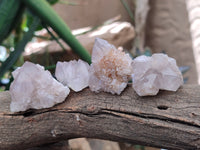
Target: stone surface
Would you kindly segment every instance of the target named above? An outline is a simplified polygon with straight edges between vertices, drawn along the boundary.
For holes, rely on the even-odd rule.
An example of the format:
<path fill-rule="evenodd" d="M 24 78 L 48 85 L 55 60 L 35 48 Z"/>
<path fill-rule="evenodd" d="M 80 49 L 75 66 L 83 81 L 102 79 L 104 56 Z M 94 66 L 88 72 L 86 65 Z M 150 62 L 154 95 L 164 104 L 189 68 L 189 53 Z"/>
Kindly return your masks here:
<path fill-rule="evenodd" d="M 94 139 L 87 139 L 88 143 L 89 142 L 91 149 L 92 150 L 121 150 L 118 143 L 119 142 L 115 142 L 106 140 Z"/>
<path fill-rule="evenodd" d="M 109 92 L 113 94 L 120 94 L 124 89 L 127 85 L 129 77 L 131 74 L 132 69 L 131 68 L 131 64 L 132 60 L 128 54 L 126 54 L 120 50 L 117 50 L 114 46 L 110 44 L 106 41 L 102 39 L 98 38 L 96 38 L 92 54 L 92 63 L 90 69 L 90 75 L 89 86 L 91 90 L 97 92 L 102 91 Z"/>
<path fill-rule="evenodd" d="M 56 104 L 64 101 L 70 91 L 68 87 L 64 87 L 61 83 L 57 82 L 51 75 L 49 71 L 45 71 L 43 67 L 39 65 L 36 65 L 30 62 L 25 62 L 23 66 L 12 73 L 14 78 L 14 80 L 11 85 L 10 88 L 10 92 L 12 100 L 10 106 L 10 108 L 11 112 L 15 112 L 24 111 L 31 108 L 38 109 L 51 107 Z"/>
<path fill-rule="evenodd" d="M 132 85 L 137 94 L 141 96 L 154 95 L 158 93 L 159 89 L 172 91 L 176 91 L 183 83 L 183 77 L 176 64 L 176 60 L 167 56 L 167 55 L 163 54 L 159 53 L 161 54 L 155 54 L 150 57 L 146 56 L 140 56 L 133 60 L 132 65 L 133 70 L 132 79 Z"/>
<path fill-rule="evenodd" d="M 121 46 L 127 49 L 130 49 L 135 35 L 134 28 L 130 23 L 126 22 L 115 22 L 110 24 L 102 26 L 93 31 L 89 32 L 88 33 L 76 36 L 76 37 L 79 41 L 91 55 L 96 36 L 97 37 L 107 40 L 110 43 L 117 47 Z M 27 45 L 23 54 L 26 60 L 37 62 L 41 63 L 39 64 L 44 64 L 43 60 L 46 59 L 50 60 L 54 59 L 54 62 L 61 61 L 69 61 L 74 59 L 78 59 L 79 57 L 73 53 L 71 49 L 66 43 L 61 40 L 60 41 L 63 45 L 66 51 L 62 51 L 64 50 L 55 42 L 57 41 L 44 41 L 40 42 L 36 41 L 30 42 Z M 88 28 L 83 28 L 71 31 L 75 34 L 83 32 L 88 30 Z M 49 33 L 45 33 L 40 33 L 36 34 L 42 36 L 47 36 L 48 34 Z M 43 59 L 40 58 L 42 57 Z"/>
<path fill-rule="evenodd" d="M 62 84 L 66 85 L 76 92 L 80 91 L 85 88 L 88 87 L 89 77 L 89 64 L 81 60 L 75 61 L 77 60 L 72 60 L 74 61 L 64 62 L 58 62 L 56 66 L 55 77 L 56 75 L 57 80 L 61 82 Z"/>
<path fill-rule="evenodd" d="M 92 150 L 89 143 L 86 138 L 77 138 L 73 139 L 70 139 L 69 141 L 69 145 L 72 150 Z"/>

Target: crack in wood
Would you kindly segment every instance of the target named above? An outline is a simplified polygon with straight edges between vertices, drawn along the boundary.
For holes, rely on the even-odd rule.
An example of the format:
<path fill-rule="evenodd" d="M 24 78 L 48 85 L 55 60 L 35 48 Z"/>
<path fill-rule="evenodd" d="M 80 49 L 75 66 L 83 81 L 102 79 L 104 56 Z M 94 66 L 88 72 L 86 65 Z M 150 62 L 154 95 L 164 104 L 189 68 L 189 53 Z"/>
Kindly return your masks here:
<path fill-rule="evenodd" d="M 155 119 L 165 121 L 182 124 L 195 127 L 200 128 L 200 126 L 193 123 L 188 122 L 179 120 L 177 119 L 170 118 L 163 116 L 156 115 L 154 114 L 150 114 L 136 113 L 130 112 L 132 113 L 128 112 L 116 110 L 104 109 L 101 110 L 105 111 L 110 112 L 110 113 L 115 112 L 117 113 L 129 115 L 143 118 L 148 119 Z"/>
<path fill-rule="evenodd" d="M 94 107 L 96 108 L 92 111 L 88 111 L 88 109 L 84 108 L 83 109 L 79 108 L 80 109 L 73 111 L 75 110 L 67 109 L 45 109 L 37 110 L 31 109 L 24 112 L 17 113 L 11 114 L 5 114 L 3 115 L 12 116 L 18 116 L 31 117 L 33 116 L 42 114 L 57 111 L 57 112 L 66 113 L 78 113 L 89 116 L 90 117 L 102 114 L 109 114 L 116 117 L 120 117 L 122 116 L 115 114 L 117 113 L 139 117 L 147 119 L 154 119 L 176 123 L 182 124 L 195 127 L 200 128 L 200 125 L 194 124 L 194 122 L 188 122 L 176 119 L 170 118 L 167 117 L 154 114 L 153 114 L 135 113 L 131 112 L 116 110 L 108 109 L 104 108 L 100 108 Z"/>
<path fill-rule="evenodd" d="M 184 86 L 176 92 L 169 92 L 161 91 L 158 96 L 150 97 L 140 97 L 133 93 L 132 87 L 127 87 L 121 96 L 112 95 L 107 93 L 101 92 L 97 94 L 92 92 L 88 89 L 83 90 L 77 94 L 72 92 L 66 101 L 53 107 L 44 109 L 37 110 L 31 109 L 27 111 L 18 113 L 11 113 L 9 109 L 10 99 L 9 92 L 2 92 L 0 95 L 1 102 L 0 109 L 0 149 L 12 150 L 14 144 L 14 148 L 19 147 L 32 147 L 41 144 L 47 144 L 50 142 L 59 141 L 64 138 L 66 139 L 82 137 L 96 138 L 123 142 L 127 142 L 166 148 L 171 149 L 198 149 L 200 144 L 200 121 L 198 116 L 200 116 L 199 110 L 200 106 L 199 100 L 200 96 L 200 86 L 191 85 L 187 86 Z M 51 131 L 56 131 L 56 137 L 52 137 Z M 157 108 L 158 106 L 168 106 L 168 109 L 162 107 L 161 110 Z M 57 130 L 60 133 L 57 135 Z"/>

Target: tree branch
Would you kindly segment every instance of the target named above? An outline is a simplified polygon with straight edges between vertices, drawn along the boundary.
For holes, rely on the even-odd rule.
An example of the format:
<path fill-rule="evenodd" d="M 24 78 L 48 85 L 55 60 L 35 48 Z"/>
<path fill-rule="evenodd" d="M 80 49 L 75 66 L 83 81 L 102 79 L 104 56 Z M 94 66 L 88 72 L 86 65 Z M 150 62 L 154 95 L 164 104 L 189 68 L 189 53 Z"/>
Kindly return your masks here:
<path fill-rule="evenodd" d="M 102 92 L 97 94 L 92 92 L 88 89 L 82 91 L 77 93 L 71 92 L 66 101 L 51 108 L 38 110 L 31 110 L 20 113 L 12 113 L 9 111 L 10 97 L 9 92 L 0 92 L 0 149 L 10 150 L 19 148 L 23 149 L 74 138 L 83 137 L 103 139 L 151 146 L 172 149 L 200 149 L 200 86 L 196 85 L 185 85 L 176 92 L 160 91 L 157 96 L 141 97 L 137 96 L 131 87 L 128 87 L 120 96 Z"/>

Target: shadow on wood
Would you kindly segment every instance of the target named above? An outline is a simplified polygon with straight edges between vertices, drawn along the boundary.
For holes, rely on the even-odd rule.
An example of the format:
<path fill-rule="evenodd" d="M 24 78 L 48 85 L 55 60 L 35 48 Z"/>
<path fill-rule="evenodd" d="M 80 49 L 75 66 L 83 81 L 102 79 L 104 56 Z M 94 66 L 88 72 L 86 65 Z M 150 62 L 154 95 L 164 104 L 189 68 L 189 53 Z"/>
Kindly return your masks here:
<path fill-rule="evenodd" d="M 119 96 L 106 93 L 94 93 L 87 89 L 77 93 L 71 92 L 66 101 L 51 108 L 38 110 L 31 110 L 20 113 L 12 113 L 9 111 L 10 97 L 9 92 L 0 92 L 0 149 L 6 150 L 30 148 L 50 143 L 57 142 L 73 138 L 84 137 L 102 139 L 123 142 L 131 142 L 129 143 L 172 149 L 200 149 L 200 86 L 196 85 L 185 85 L 176 92 L 160 91 L 157 96 L 139 97 L 130 86 Z"/>

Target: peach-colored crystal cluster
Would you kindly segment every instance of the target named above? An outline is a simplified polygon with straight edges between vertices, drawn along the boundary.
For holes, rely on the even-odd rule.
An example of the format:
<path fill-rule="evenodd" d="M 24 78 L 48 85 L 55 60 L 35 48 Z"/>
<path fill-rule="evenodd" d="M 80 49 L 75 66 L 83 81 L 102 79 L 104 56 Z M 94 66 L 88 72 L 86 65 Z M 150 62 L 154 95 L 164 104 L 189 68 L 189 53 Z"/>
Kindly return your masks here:
<path fill-rule="evenodd" d="M 92 58 L 92 64 L 90 69 L 90 73 L 89 86 L 91 90 L 97 92 L 102 91 L 109 92 L 113 94 L 120 94 L 124 89 L 127 85 L 127 84 L 132 72 L 131 64 L 132 60 L 129 55 L 120 50 L 117 50 L 114 46 L 109 44 L 107 41 L 98 38 L 95 40 L 95 44 L 93 49 Z"/>
<path fill-rule="evenodd" d="M 176 64 L 175 59 L 171 58 L 164 54 L 155 54 L 151 57 L 144 56 L 140 56 L 133 60 L 132 60 L 130 56 L 122 51 L 117 49 L 106 41 L 102 39 L 96 38 L 92 54 L 92 64 L 90 65 L 81 60 L 75 60 L 68 62 L 58 62 L 56 66 L 55 77 L 56 75 L 57 81 L 52 77 L 49 71 L 45 71 L 42 66 L 27 62 L 20 68 L 13 72 L 14 81 L 11 85 L 10 90 L 12 100 L 11 103 L 10 108 L 12 112 L 24 111 L 31 108 L 37 109 L 50 107 L 65 100 L 70 91 L 69 88 L 77 92 L 89 86 L 91 91 L 98 92 L 103 91 L 119 95 L 126 87 L 132 76 L 132 85 L 137 94 L 141 96 L 152 95 L 156 95 L 160 89 L 175 91 L 183 84 L 183 78 Z"/>

